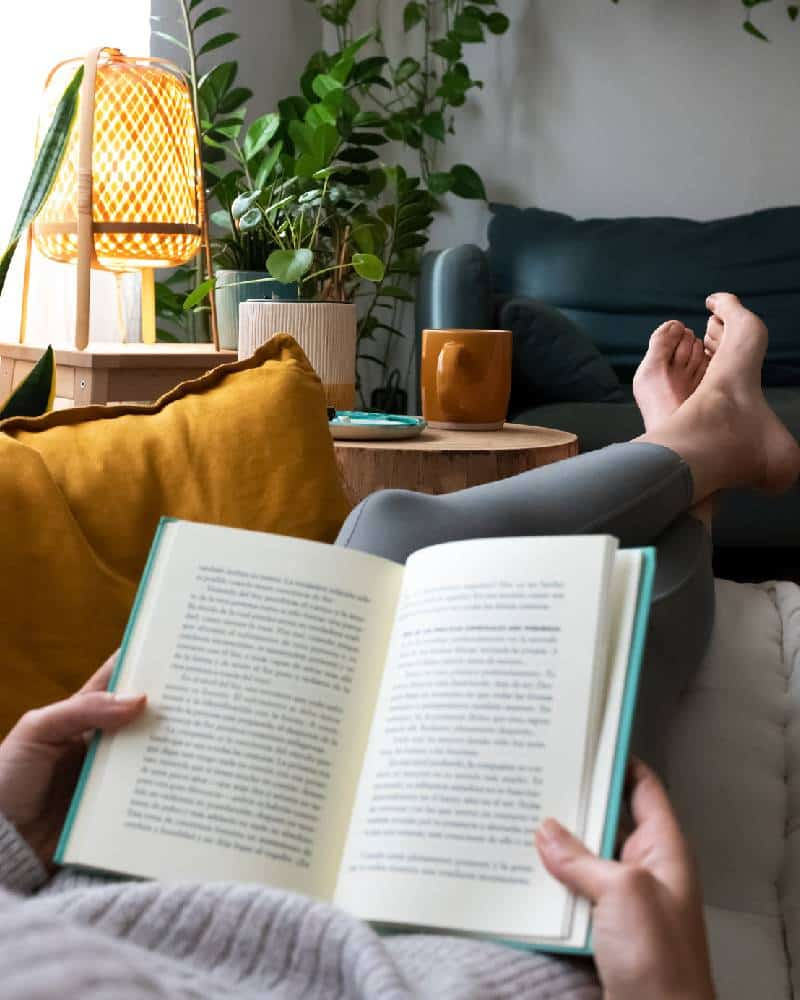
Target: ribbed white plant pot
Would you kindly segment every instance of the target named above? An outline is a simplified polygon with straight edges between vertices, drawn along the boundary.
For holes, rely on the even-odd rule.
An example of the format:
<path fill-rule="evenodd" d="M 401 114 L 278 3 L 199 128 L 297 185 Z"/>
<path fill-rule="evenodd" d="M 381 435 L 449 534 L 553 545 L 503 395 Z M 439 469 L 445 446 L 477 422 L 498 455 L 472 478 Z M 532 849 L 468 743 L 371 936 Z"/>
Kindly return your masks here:
<path fill-rule="evenodd" d="M 241 303 L 239 315 L 239 359 L 245 359 L 277 333 L 288 333 L 298 342 L 323 383 L 328 404 L 340 410 L 354 409 L 355 403 L 357 321 L 356 307 L 351 303 L 255 300 Z"/>

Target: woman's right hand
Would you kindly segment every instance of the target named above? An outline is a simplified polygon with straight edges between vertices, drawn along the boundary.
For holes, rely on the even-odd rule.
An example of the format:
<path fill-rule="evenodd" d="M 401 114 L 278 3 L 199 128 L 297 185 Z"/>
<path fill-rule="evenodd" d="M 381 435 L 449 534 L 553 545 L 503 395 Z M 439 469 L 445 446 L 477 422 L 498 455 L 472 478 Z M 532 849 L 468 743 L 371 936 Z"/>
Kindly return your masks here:
<path fill-rule="evenodd" d="M 645 764 L 635 760 L 631 766 L 632 787 L 631 806 L 635 828 L 624 844 L 619 862 L 599 859 L 555 820 L 545 820 L 536 835 L 536 845 L 546 869 L 561 883 L 593 903 L 593 940 L 595 957 L 606 1000 L 711 1000 L 714 996 L 700 890 L 689 850 L 661 782 Z"/>
<path fill-rule="evenodd" d="M 90 735 L 97 729 L 113 732 L 129 724 L 141 715 L 146 703 L 145 695 L 121 696 L 106 691 L 115 657 L 112 657 L 76 694 L 63 701 L 26 713 L 0 744 L 0 811 L 16 828 L 46 866 L 50 865 L 75 787 Z"/>

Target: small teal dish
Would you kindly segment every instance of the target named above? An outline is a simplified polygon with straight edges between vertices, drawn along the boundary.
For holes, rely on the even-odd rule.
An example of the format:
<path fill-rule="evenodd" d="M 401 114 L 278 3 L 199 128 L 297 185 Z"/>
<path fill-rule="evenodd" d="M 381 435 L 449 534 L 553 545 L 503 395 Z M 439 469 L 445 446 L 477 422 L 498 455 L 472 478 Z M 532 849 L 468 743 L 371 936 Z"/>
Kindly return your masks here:
<path fill-rule="evenodd" d="M 329 422 L 331 433 L 335 440 L 392 440 L 413 438 L 419 435 L 425 430 L 427 423 L 423 418 L 401 415 L 372 413 L 360 411 L 343 411 L 339 410 Z"/>

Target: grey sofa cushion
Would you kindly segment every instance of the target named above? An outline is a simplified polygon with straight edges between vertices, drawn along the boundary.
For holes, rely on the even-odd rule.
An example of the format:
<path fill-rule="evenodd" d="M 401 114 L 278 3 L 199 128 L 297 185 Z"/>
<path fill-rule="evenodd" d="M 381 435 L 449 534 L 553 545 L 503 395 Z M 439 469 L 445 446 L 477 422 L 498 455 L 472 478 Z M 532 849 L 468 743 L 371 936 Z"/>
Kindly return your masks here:
<path fill-rule="evenodd" d="M 503 304 L 498 312 L 498 326 L 513 331 L 513 386 L 509 409 L 511 417 L 532 405 L 563 401 L 592 402 L 611 402 L 624 400 L 622 387 L 615 372 L 592 342 L 570 319 L 557 309 L 528 298 L 515 298 Z"/>
<path fill-rule="evenodd" d="M 705 900 L 715 982 L 720 1000 L 788 1000 L 798 995 L 800 960 L 800 676 L 800 588 L 790 583 L 746 585 L 716 581 L 716 619 L 711 643 L 704 662 L 685 694 L 671 727 L 666 774 L 671 798 L 697 858 Z"/>

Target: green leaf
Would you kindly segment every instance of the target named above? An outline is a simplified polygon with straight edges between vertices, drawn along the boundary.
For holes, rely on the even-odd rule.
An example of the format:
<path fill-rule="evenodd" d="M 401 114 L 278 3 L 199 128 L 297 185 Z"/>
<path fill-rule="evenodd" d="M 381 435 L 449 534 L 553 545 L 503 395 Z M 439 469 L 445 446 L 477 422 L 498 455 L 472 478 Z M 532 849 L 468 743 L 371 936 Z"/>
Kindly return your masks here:
<path fill-rule="evenodd" d="M 341 150 L 338 155 L 338 159 L 350 164 L 362 164 L 375 161 L 379 158 L 378 154 L 372 149 L 364 146 L 353 146 Z"/>
<path fill-rule="evenodd" d="M 426 115 L 421 122 L 421 129 L 428 135 L 441 142 L 445 142 L 445 124 L 444 117 L 441 111 L 434 111 Z"/>
<path fill-rule="evenodd" d="M 404 29 L 407 33 L 416 25 L 424 20 L 425 13 L 425 9 L 422 3 L 412 0 L 412 2 L 407 3 L 403 12 L 403 21 Z"/>
<path fill-rule="evenodd" d="M 336 115 L 322 101 L 311 105 L 306 113 L 305 120 L 307 125 L 314 129 L 323 124 L 335 125 L 337 120 Z"/>
<path fill-rule="evenodd" d="M 371 82 L 375 77 L 379 76 L 384 67 L 389 61 L 387 57 L 383 56 L 372 56 L 357 63 L 354 68 L 353 78 L 355 82 L 362 85 Z"/>
<path fill-rule="evenodd" d="M 181 342 L 176 335 L 162 328 L 156 328 L 156 341 L 160 343 L 162 342 L 171 343 L 179 343 Z"/>
<path fill-rule="evenodd" d="M 221 228 L 230 228 L 230 217 L 227 211 L 223 209 L 219 209 L 210 213 L 210 219 L 213 224 Z"/>
<path fill-rule="evenodd" d="M 787 12 L 789 17 L 792 21 L 796 21 L 800 12 L 800 5 L 789 5 L 787 8 Z"/>
<path fill-rule="evenodd" d="M 364 127 L 368 128 L 383 125 L 383 119 L 381 115 L 375 112 L 369 111 L 357 112 L 353 119 L 353 125 L 356 127 Z"/>
<path fill-rule="evenodd" d="M 415 301 L 415 297 L 406 289 L 399 286 L 391 285 L 382 285 L 380 292 L 381 296 L 387 296 L 405 302 L 411 302 Z"/>
<path fill-rule="evenodd" d="M 56 369 L 53 348 L 48 346 L 40 359 L 22 382 L 16 387 L 0 409 L 0 421 L 13 417 L 37 417 L 49 411 L 55 396 L 56 380 Z"/>
<path fill-rule="evenodd" d="M 375 36 L 375 30 L 370 30 L 357 38 L 343 49 L 341 54 L 341 58 L 346 59 L 354 59 L 355 55 Z M 355 4 L 355 0 L 351 0 L 351 9 Z"/>
<path fill-rule="evenodd" d="M 373 132 L 357 132 L 351 134 L 349 138 L 350 143 L 356 145 L 378 147 L 386 144 L 390 141 L 382 134 Z"/>
<path fill-rule="evenodd" d="M 254 182 L 258 188 L 262 188 L 266 183 L 273 171 L 277 163 L 283 149 L 283 144 L 280 140 L 269 152 L 260 163 L 258 167 L 254 178 Z"/>
<path fill-rule="evenodd" d="M 224 46 L 236 40 L 240 37 L 238 33 L 231 32 L 227 32 L 214 37 L 210 39 L 198 50 L 197 55 L 199 57 Z"/>
<path fill-rule="evenodd" d="M 204 299 L 205 299 L 216 285 L 216 279 L 212 277 L 199 284 L 186 298 L 183 304 L 183 311 L 188 312 Z"/>
<path fill-rule="evenodd" d="M 262 193 L 259 189 L 248 193 L 238 195 L 233 202 L 230 210 L 233 218 L 236 222 L 243 217 L 257 202 Z"/>
<path fill-rule="evenodd" d="M 497 11 L 492 13 L 487 17 L 485 22 L 490 32 L 497 35 L 502 35 L 507 31 L 510 25 L 509 18 L 501 12 Z"/>
<path fill-rule="evenodd" d="M 449 172 L 435 172 L 428 175 L 428 188 L 433 194 L 440 195 L 447 193 L 452 189 L 453 179 Z"/>
<path fill-rule="evenodd" d="M 288 129 L 289 136 L 294 144 L 297 150 L 303 152 L 309 152 L 312 148 L 314 130 L 299 120 L 294 119 L 289 122 Z"/>
<path fill-rule="evenodd" d="M 235 80 L 238 70 L 238 64 L 234 61 L 228 61 L 218 65 L 202 76 L 198 82 L 198 90 L 202 96 L 215 98 L 217 102 L 228 92 Z"/>
<path fill-rule="evenodd" d="M 742 24 L 745 31 L 756 38 L 765 42 L 769 42 L 769 38 L 750 21 L 747 20 Z"/>
<path fill-rule="evenodd" d="M 258 118 L 251 124 L 246 133 L 243 146 L 245 158 L 249 160 L 266 146 L 274 136 L 281 124 L 280 116 L 276 113 L 268 113 Z"/>
<path fill-rule="evenodd" d="M 221 97 L 218 107 L 218 113 L 223 114 L 229 114 L 238 111 L 243 108 L 243 105 L 252 98 L 253 93 L 249 88 L 241 87 L 237 87 L 227 92 Z"/>
<path fill-rule="evenodd" d="M 312 250 L 305 248 L 294 250 L 274 250 L 267 259 L 267 268 L 271 276 L 278 281 L 285 284 L 292 284 L 300 281 L 309 271 L 313 264 L 314 256 Z"/>
<path fill-rule="evenodd" d="M 312 82 L 311 86 L 313 91 L 320 99 L 324 99 L 327 95 L 335 91 L 341 91 L 343 87 L 342 83 L 329 74 L 319 74 Z"/>
<path fill-rule="evenodd" d="M 458 60 L 462 57 L 462 48 L 459 40 L 451 35 L 446 38 L 435 40 L 431 46 L 433 52 L 449 62 L 454 62 Z"/>
<path fill-rule="evenodd" d="M 450 172 L 452 179 L 452 192 L 462 198 L 469 199 L 487 200 L 485 188 L 481 178 L 473 168 L 465 164 L 457 164 L 452 167 Z"/>
<path fill-rule="evenodd" d="M 352 254 L 352 264 L 355 271 L 361 278 L 374 282 L 380 282 L 383 278 L 385 274 L 385 267 L 383 261 L 375 255 L 360 252 Z"/>
<path fill-rule="evenodd" d="M 0 260 L 0 293 L 2 291 L 15 249 L 23 232 L 36 217 L 47 198 L 60 168 L 69 140 L 77 106 L 84 70 L 82 65 L 70 81 L 59 101 L 40 147 L 12 230 L 10 242 Z"/>
<path fill-rule="evenodd" d="M 415 248 L 424 247 L 428 242 L 428 235 L 409 235 L 400 237 L 396 242 L 396 248 L 400 250 L 405 250 Z"/>
<path fill-rule="evenodd" d="M 343 56 L 332 66 L 330 73 L 331 77 L 342 85 L 347 82 L 354 68 L 355 62 L 352 56 Z"/>
<path fill-rule="evenodd" d="M 410 79 L 420 71 L 421 65 L 417 59 L 407 57 L 402 59 L 395 70 L 394 75 L 395 84 L 399 85 Z"/>
<path fill-rule="evenodd" d="M 461 13 L 456 16 L 453 25 L 453 34 L 460 41 L 466 43 L 478 43 L 484 40 L 483 28 L 481 22 L 475 17 L 469 14 Z"/>
<path fill-rule="evenodd" d="M 238 221 L 237 226 L 240 232 L 244 233 L 251 232 L 257 229 L 263 224 L 264 217 L 260 207 L 254 206 L 242 214 Z"/>
<path fill-rule="evenodd" d="M 230 13 L 230 10 L 224 7 L 219 6 L 210 8 L 199 15 L 197 19 L 194 23 L 194 29 L 197 30 L 203 25 L 223 15 Z"/>
<path fill-rule="evenodd" d="M 150 33 L 178 47 L 186 53 L 189 51 L 186 43 L 163 31 L 159 30 L 154 30 Z"/>

